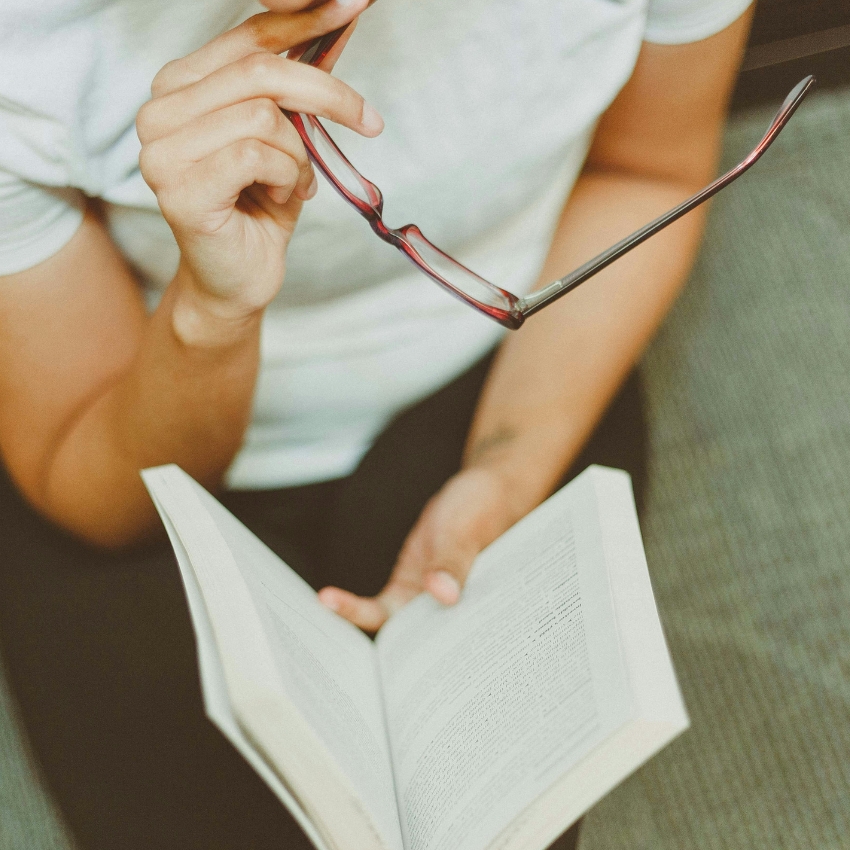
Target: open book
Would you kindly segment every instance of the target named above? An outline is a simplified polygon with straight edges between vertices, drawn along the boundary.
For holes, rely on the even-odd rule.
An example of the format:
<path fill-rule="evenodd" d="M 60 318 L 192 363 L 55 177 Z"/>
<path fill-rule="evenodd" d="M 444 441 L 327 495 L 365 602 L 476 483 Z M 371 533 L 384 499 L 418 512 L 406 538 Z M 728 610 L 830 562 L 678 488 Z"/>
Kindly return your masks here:
<path fill-rule="evenodd" d="M 449 609 L 423 594 L 392 617 L 374 641 L 320 604 L 314 591 L 196 482 L 174 465 L 145 470 L 143 475 L 176 551 L 197 637 L 200 671 L 207 714 L 271 787 L 319 850 L 542 850 L 601 797 L 689 725 L 655 608 L 628 478 L 623 472 L 593 466 L 499 538 L 477 558 L 459 603 Z"/>

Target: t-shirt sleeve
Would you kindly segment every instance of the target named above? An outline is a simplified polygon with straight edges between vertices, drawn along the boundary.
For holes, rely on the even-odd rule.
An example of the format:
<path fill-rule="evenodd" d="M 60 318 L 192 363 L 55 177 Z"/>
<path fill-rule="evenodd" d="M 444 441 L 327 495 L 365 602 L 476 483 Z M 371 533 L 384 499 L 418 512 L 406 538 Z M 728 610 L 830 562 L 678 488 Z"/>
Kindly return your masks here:
<path fill-rule="evenodd" d="M 647 22 L 644 37 L 646 41 L 661 44 L 682 44 L 698 41 L 720 32 L 740 17 L 751 4 L 753 0 L 649 0 Z"/>
<path fill-rule="evenodd" d="M 0 275 L 12 274 L 32 267 L 56 253 L 71 240 L 83 219 L 85 199 L 81 191 L 70 188 L 52 188 L 28 182 L 10 173 L 0 170 Z"/>
<path fill-rule="evenodd" d="M 15 273 L 34 266 L 56 253 L 73 237 L 83 218 L 85 195 L 78 189 L 81 170 L 73 145 L 74 123 L 78 118 L 81 86 L 88 81 L 72 58 L 85 55 L 84 46 L 73 27 L 59 23 L 39 6 L 22 0 L 0 0 L 0 275 Z"/>

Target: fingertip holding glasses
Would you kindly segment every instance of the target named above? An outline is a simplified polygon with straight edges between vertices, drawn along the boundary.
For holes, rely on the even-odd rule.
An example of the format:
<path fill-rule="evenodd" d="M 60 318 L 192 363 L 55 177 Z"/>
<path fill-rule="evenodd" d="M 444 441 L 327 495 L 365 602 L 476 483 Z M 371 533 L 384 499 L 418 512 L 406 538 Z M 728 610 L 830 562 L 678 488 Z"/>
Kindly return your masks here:
<path fill-rule="evenodd" d="M 501 288 L 481 277 L 432 244 L 415 224 L 409 224 L 397 229 L 387 227 L 382 218 L 383 198 L 377 186 L 360 174 L 343 154 L 315 116 L 298 113 L 287 113 L 300 136 L 313 163 L 339 194 L 365 218 L 376 235 L 399 250 L 422 272 L 453 295 L 507 328 L 518 329 L 528 317 L 565 295 L 653 235 L 709 199 L 744 173 L 760 158 L 781 131 L 816 82 L 811 74 L 797 84 L 788 95 L 760 141 L 741 162 L 697 193 L 563 277 L 522 297 Z M 318 66 L 344 31 L 343 27 L 310 43 L 297 61 Z"/>

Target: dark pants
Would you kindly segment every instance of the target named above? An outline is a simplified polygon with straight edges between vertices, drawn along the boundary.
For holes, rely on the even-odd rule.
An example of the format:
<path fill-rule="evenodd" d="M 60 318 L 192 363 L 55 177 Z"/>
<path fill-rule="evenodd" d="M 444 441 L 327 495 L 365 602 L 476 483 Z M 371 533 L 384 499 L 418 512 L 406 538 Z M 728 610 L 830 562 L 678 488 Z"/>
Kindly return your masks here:
<path fill-rule="evenodd" d="M 0 646 L 32 750 L 82 850 L 260 850 L 266 848 L 301 850 L 310 846 L 277 799 L 203 714 L 192 631 L 174 556 L 165 541 L 119 556 L 98 552 L 64 535 L 27 508 L 0 469 Z M 316 588 L 334 583 L 366 595 L 382 587 L 403 539 L 427 499 L 459 468 L 462 448 L 486 368 L 486 361 L 398 418 L 385 430 L 354 474 L 345 479 L 290 489 L 226 494 L 221 501 Z M 592 462 L 625 468 L 632 474 L 639 499 L 645 482 L 645 429 L 637 378 L 632 376 L 570 475 Z M 558 850 L 575 847 L 577 825 L 555 843 Z"/>

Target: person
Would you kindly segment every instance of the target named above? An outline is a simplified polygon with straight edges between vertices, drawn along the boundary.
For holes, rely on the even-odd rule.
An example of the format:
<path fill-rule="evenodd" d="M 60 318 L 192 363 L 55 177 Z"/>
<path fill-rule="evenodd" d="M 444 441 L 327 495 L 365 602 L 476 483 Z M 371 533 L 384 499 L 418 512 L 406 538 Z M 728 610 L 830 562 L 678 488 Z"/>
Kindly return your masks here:
<path fill-rule="evenodd" d="M 47 6 L 11 0 L 0 11 L 0 447 L 2 454 L 0 616 L 3 655 L 27 734 L 48 784 L 81 848 L 307 846 L 291 818 L 202 716 L 190 627 L 176 569 L 138 471 L 173 461 L 206 486 L 319 590 L 323 602 L 369 632 L 423 589 L 447 605 L 456 601 L 475 555 L 589 461 L 629 468 L 642 499 L 646 448 L 636 361 L 685 280 L 699 244 L 705 211 L 691 213 L 511 334 L 447 295 L 376 237 L 315 173 L 284 109 L 321 116 L 353 163 L 386 191 L 385 219 L 414 219 L 436 244 L 488 279 L 519 294 L 555 279 L 708 183 L 716 166 L 725 113 L 748 31 L 749 0 L 383 0 L 367 10 L 367 0 L 266 0 L 267 12 L 241 0 L 173 4 L 160 0 L 56 0 Z M 318 69 L 285 58 L 285 51 L 349 23 L 346 33 Z"/>

